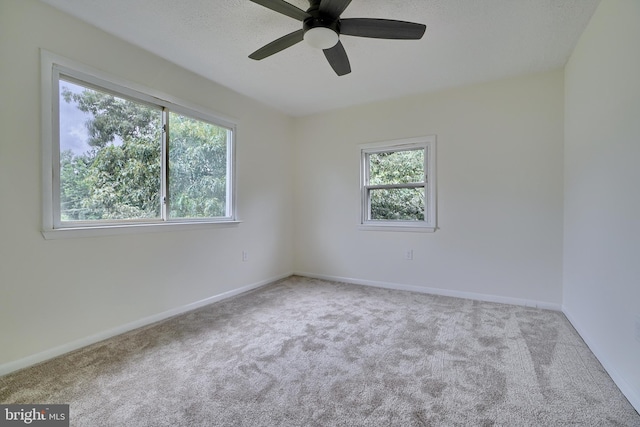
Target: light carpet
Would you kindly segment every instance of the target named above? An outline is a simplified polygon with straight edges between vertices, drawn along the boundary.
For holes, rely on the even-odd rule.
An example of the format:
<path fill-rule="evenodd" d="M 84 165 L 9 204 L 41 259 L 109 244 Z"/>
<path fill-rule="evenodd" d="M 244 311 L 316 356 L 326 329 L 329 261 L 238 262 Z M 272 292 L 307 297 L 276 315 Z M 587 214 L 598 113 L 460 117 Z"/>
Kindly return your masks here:
<path fill-rule="evenodd" d="M 324 281 L 294 276 L 248 293 L 121 335 L 41 364 L 0 378 L 0 403 L 69 403 L 72 426 L 508 426 L 640 426 L 640 416 L 631 406 L 561 312 Z"/>

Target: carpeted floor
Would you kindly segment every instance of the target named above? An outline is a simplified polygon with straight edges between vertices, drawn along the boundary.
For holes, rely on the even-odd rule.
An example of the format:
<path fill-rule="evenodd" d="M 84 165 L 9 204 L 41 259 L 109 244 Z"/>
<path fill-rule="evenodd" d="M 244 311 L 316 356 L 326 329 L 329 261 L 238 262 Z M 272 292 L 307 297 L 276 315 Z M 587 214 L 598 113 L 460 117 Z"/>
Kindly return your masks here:
<path fill-rule="evenodd" d="M 611 380 L 562 313 L 544 310 L 292 277 L 260 289 L 94 345 L 0 379 L 0 403 L 70 403 L 72 426 L 541 426 L 640 426 L 640 417 Z"/>

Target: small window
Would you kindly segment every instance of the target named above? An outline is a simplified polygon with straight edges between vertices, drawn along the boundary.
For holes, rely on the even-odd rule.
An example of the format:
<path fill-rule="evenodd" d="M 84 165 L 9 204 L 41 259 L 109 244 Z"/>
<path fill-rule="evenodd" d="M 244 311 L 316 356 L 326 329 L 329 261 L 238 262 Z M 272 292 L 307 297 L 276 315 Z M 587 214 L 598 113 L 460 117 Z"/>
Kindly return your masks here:
<path fill-rule="evenodd" d="M 196 223 L 204 224 L 235 222 L 232 185 L 234 125 L 197 109 L 193 109 L 99 77 L 51 61 L 49 71 L 51 80 L 50 109 L 42 108 L 51 124 L 44 123 L 45 158 L 50 158 L 50 165 L 45 165 L 45 176 L 51 176 L 50 181 L 45 181 L 45 203 L 44 232 L 96 229 L 113 229 L 136 226 L 164 225 Z"/>
<path fill-rule="evenodd" d="M 365 228 L 382 229 L 429 231 L 435 231 L 435 136 L 362 145 L 361 147 L 361 170 L 362 224 Z"/>

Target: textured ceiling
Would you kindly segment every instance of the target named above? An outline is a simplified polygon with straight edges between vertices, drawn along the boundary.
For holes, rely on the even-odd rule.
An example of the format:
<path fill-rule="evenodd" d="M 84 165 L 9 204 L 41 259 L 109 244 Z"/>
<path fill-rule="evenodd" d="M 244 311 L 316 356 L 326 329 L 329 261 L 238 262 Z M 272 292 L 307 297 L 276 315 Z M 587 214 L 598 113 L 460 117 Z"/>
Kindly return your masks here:
<path fill-rule="evenodd" d="M 296 116 L 416 93 L 430 92 L 447 88 L 559 68 L 563 66 L 600 0 L 354 0 L 343 14 L 343 18 L 361 17 L 393 19 L 418 22 L 428 25 L 425 37 L 417 41 L 368 39 L 346 36 L 340 37 L 351 61 L 352 73 L 341 77 L 336 76 L 321 52 L 301 43 L 261 61 L 250 60 L 248 54 L 277 38 L 300 28 L 302 23 L 245 0 L 40 0 L 225 86 Z M 306 11 L 308 0 L 289 0 L 293 4 Z"/>

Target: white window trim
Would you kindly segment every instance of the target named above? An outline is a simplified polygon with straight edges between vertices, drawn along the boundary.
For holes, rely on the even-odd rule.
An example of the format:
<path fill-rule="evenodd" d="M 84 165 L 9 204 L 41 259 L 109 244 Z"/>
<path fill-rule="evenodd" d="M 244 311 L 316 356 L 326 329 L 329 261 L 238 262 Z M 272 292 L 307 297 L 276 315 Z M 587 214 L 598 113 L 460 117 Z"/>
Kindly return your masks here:
<path fill-rule="evenodd" d="M 430 135 L 419 137 L 369 143 L 359 145 L 360 163 L 360 192 L 361 196 L 359 229 L 367 231 L 435 232 L 437 228 L 436 161 L 436 135 Z M 425 151 L 425 173 L 427 181 L 425 187 L 427 193 L 425 203 L 425 221 L 402 221 L 380 220 L 369 220 L 369 209 L 366 188 L 368 169 L 367 154 L 372 153 L 399 150 L 417 149 L 422 147 Z"/>
<path fill-rule="evenodd" d="M 125 80 L 83 64 L 41 49 L 40 53 L 41 65 L 41 93 L 42 97 L 41 112 L 42 174 L 42 234 L 45 239 L 53 239 L 103 236 L 110 235 L 164 231 L 171 231 L 237 226 L 241 221 L 237 220 L 235 165 L 237 122 L 197 105 L 182 100 L 148 87 Z M 79 79 L 98 86 L 167 108 L 177 113 L 184 114 L 230 129 L 232 136 L 228 149 L 229 151 L 227 169 L 231 171 L 228 175 L 227 186 L 227 216 L 218 218 L 171 219 L 164 221 L 154 219 L 147 221 L 130 221 L 118 223 L 76 223 L 72 225 L 56 223 L 56 204 L 59 197 L 54 188 L 56 168 L 53 161 L 59 161 L 59 140 L 53 136 L 59 134 L 59 124 L 55 119 L 58 100 L 53 98 L 57 90 L 57 73 L 60 69 L 65 76 Z"/>

